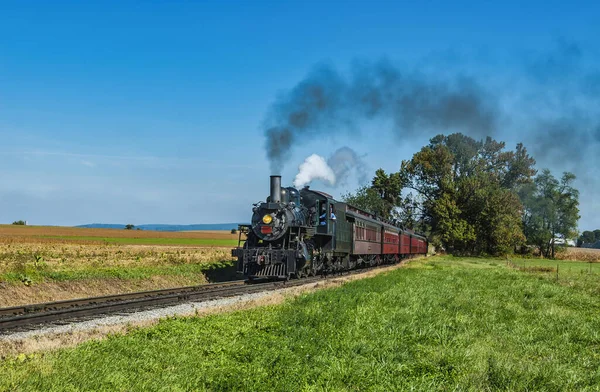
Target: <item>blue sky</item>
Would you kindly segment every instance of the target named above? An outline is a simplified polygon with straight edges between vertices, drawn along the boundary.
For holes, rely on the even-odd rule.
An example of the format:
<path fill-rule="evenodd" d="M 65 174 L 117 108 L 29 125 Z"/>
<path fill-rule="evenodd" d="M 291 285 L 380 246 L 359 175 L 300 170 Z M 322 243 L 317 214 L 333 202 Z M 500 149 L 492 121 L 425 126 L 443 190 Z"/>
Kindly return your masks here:
<path fill-rule="evenodd" d="M 513 144 L 522 140 L 533 151 L 526 136 L 533 117 L 545 117 L 564 110 L 564 116 L 583 113 L 596 117 L 598 90 L 587 93 L 585 80 L 595 80 L 600 63 L 597 42 L 600 32 L 598 2 L 370 2 L 264 2 L 120 1 L 84 2 L 0 1 L 0 223 L 24 218 L 33 224 L 72 225 L 94 222 L 135 223 L 207 223 L 248 221 L 252 203 L 266 197 L 270 172 L 264 149 L 263 122 L 271 103 L 302 80 L 319 63 L 346 73 L 353 62 L 387 59 L 400 68 L 437 77 L 464 75 L 480 80 L 488 91 L 496 92 L 506 120 L 497 138 Z M 299 164 L 312 152 L 326 156 L 346 144 L 361 154 L 371 172 L 380 167 L 393 171 L 429 140 L 430 132 L 398 143 L 383 142 L 374 132 L 390 138 L 385 121 L 360 124 L 360 133 L 339 133 L 308 141 L 295 148 L 283 172 L 284 183 L 291 183 Z M 592 176 L 582 176 L 582 230 L 600 227 L 599 185 Z M 563 162 L 554 155 L 538 159 L 538 167 L 550 166 L 556 173 L 598 163 L 594 151 L 582 155 L 581 162 Z M 564 48 L 576 48 L 575 65 L 567 59 L 554 61 Z M 340 187 L 328 191 L 336 196 L 359 185 L 354 177 Z"/>

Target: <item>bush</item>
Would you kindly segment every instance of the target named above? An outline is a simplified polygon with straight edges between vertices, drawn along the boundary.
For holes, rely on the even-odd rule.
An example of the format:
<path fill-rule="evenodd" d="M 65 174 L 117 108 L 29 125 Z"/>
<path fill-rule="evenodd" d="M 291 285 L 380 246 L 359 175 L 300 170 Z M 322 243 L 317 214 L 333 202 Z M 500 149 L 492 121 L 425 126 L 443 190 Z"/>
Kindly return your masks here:
<path fill-rule="evenodd" d="M 15 221 L 11 224 L 16 225 L 26 225 L 26 222 L 22 220 L 17 220 L 19 221 Z"/>

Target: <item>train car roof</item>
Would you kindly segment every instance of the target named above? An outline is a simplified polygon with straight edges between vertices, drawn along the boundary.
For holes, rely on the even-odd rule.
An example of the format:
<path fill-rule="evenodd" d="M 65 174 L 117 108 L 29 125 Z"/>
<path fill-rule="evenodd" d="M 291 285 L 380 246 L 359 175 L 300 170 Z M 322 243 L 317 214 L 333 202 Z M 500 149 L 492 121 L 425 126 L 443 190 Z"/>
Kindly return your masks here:
<path fill-rule="evenodd" d="M 387 222 L 378 218 L 373 214 L 351 205 L 347 203 L 338 201 L 334 199 L 330 194 L 320 191 L 311 189 L 307 186 L 302 189 L 306 191 L 312 192 L 320 196 L 331 200 L 337 204 L 342 204 L 346 205 L 346 214 L 374 223 L 382 225 L 388 228 L 398 230 L 398 231 L 412 236 L 416 238 L 420 238 L 424 240 L 428 240 L 425 236 L 417 233 L 412 230 L 402 228 L 393 224 Z"/>
<path fill-rule="evenodd" d="M 427 237 L 422 234 L 417 233 L 412 230 L 399 227 L 379 219 L 375 219 L 371 214 L 365 215 L 362 210 L 356 209 L 352 206 L 347 204 L 347 206 L 352 209 L 347 209 L 346 214 L 369 222 L 384 226 L 385 228 L 397 230 L 397 231 L 407 235 L 427 241 Z"/>
<path fill-rule="evenodd" d="M 331 195 L 321 191 L 314 190 L 307 188 L 303 188 L 306 190 L 317 194 L 326 198 L 334 200 L 333 199 L 333 197 Z"/>
<path fill-rule="evenodd" d="M 424 236 L 423 235 L 412 232 L 408 232 L 404 230 L 408 235 L 410 235 L 415 238 L 421 239 L 427 241 L 427 238 Z"/>
<path fill-rule="evenodd" d="M 350 205 L 346 204 L 347 205 L 346 214 L 365 221 L 377 224 L 378 225 L 382 225 L 389 229 L 394 229 L 397 231 L 403 230 L 399 227 L 379 219 L 378 219 L 372 215 L 362 211 Z"/>

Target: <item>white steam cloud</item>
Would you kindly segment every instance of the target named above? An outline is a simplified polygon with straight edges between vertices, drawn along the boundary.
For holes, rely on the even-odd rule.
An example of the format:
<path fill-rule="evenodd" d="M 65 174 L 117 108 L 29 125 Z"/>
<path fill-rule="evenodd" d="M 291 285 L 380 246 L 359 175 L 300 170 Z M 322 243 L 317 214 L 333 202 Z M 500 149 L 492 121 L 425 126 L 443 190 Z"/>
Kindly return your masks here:
<path fill-rule="evenodd" d="M 298 188 L 302 187 L 317 179 L 324 181 L 328 185 L 333 186 L 344 185 L 348 177 L 352 174 L 356 175 L 360 183 L 366 182 L 365 164 L 360 156 L 353 150 L 346 146 L 338 149 L 326 160 L 317 154 L 313 154 L 307 158 L 299 167 L 299 171 L 294 180 L 294 186 Z"/>
<path fill-rule="evenodd" d="M 330 166 L 329 166 L 324 158 L 316 154 L 313 154 L 308 157 L 305 160 L 299 167 L 299 171 L 294 180 L 294 187 L 300 188 L 308 184 L 312 181 L 317 179 L 321 180 L 330 185 L 335 185 L 336 181 L 336 175 Z"/>

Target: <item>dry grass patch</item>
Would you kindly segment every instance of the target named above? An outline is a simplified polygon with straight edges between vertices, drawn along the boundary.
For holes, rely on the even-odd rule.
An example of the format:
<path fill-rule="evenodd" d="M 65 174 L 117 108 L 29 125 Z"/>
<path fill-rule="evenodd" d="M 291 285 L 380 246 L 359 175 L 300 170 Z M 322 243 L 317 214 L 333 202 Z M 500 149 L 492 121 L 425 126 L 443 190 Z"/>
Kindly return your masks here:
<path fill-rule="evenodd" d="M 572 260 L 590 262 L 600 262 L 600 249 L 581 248 L 569 247 L 563 252 L 557 253 L 556 258 L 562 260 Z"/>
<path fill-rule="evenodd" d="M 19 271 L 28 266 L 36 268 L 57 271 L 85 269 L 91 267 L 106 267 L 153 266 L 169 264 L 187 264 L 211 262 L 231 259 L 231 250 L 226 248 L 204 247 L 198 247 L 131 245 L 115 245 L 111 244 L 97 245 L 85 245 L 68 243 L 60 244 L 28 243 L 14 243 L 10 244 L 0 244 L 0 274 L 15 271 Z"/>

